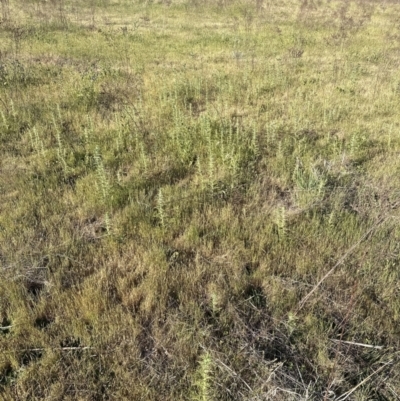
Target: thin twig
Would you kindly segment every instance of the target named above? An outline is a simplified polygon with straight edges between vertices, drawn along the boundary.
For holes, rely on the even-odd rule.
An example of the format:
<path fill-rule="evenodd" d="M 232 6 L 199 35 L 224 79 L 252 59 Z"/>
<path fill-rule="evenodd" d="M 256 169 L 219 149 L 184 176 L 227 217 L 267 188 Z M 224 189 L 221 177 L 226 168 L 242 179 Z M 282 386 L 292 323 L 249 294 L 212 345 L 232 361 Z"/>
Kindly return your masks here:
<path fill-rule="evenodd" d="M 341 340 L 337 339 L 330 339 L 332 342 L 341 343 L 352 345 L 369 348 L 378 349 L 383 349 L 386 347 L 382 346 L 371 345 L 367 344 L 354 342 Z"/>
<path fill-rule="evenodd" d="M 352 254 L 359 245 L 370 236 L 370 234 L 386 221 L 390 216 L 380 218 L 369 230 L 367 230 L 357 242 L 351 246 L 337 262 L 321 279 L 313 288 L 300 302 L 297 309 L 296 313 L 301 310 L 312 295 L 320 286 L 336 269 L 339 266 L 346 260 L 348 256 Z"/>
<path fill-rule="evenodd" d="M 400 397 L 395 391 L 392 387 L 392 386 L 387 383 L 386 382 L 386 386 L 396 398 L 398 400 L 400 400 Z"/>
<path fill-rule="evenodd" d="M 229 367 L 223 362 L 220 359 L 216 358 L 215 357 L 215 361 L 221 365 L 230 373 L 232 377 L 235 377 L 239 379 L 247 388 L 250 392 L 253 392 L 252 388 L 251 388 L 245 380 L 237 373 Z"/>
<path fill-rule="evenodd" d="M 48 349 L 57 350 L 67 351 L 72 350 L 85 350 L 92 349 L 95 347 L 85 346 L 81 347 L 77 346 L 73 347 L 65 347 L 47 348 L 37 348 L 27 349 L 23 351 L 43 351 Z"/>
<path fill-rule="evenodd" d="M 253 392 L 252 388 L 249 385 L 242 377 L 231 368 L 218 358 L 216 358 L 213 354 L 213 360 L 218 364 L 228 371 L 228 372 L 231 376 L 239 379 L 247 388 L 250 392 Z M 207 352 L 210 352 L 201 344 L 199 344 L 201 348 Z"/>
<path fill-rule="evenodd" d="M 370 378 L 378 373 L 384 369 L 385 367 L 393 362 L 393 360 L 391 360 L 383 365 L 375 371 L 373 372 L 368 376 L 352 389 L 349 391 L 345 393 L 335 400 L 336 401 L 343 401 L 347 399 L 354 391 L 367 382 Z"/>
<path fill-rule="evenodd" d="M 282 391 L 282 392 L 290 394 L 297 396 L 300 396 L 300 394 L 296 393 L 296 392 L 281 388 L 282 387 L 276 387 L 276 390 Z"/>
<path fill-rule="evenodd" d="M 3 331 L 11 329 L 13 327 L 11 324 L 10 326 L 6 326 L 0 327 L 0 330 L 5 330 Z"/>

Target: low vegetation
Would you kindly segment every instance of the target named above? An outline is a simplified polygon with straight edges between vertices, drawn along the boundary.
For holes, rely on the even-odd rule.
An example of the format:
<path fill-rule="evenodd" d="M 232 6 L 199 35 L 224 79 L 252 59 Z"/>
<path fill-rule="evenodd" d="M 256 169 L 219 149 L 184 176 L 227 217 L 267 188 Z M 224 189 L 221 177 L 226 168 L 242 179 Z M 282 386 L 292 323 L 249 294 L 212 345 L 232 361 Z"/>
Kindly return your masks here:
<path fill-rule="evenodd" d="M 7 400 L 337 400 L 400 400 L 400 158 L 400 56 L 400 5 L 395 1 L 352 0 L 256 0 L 147 0 L 0 0 L 0 398 Z"/>

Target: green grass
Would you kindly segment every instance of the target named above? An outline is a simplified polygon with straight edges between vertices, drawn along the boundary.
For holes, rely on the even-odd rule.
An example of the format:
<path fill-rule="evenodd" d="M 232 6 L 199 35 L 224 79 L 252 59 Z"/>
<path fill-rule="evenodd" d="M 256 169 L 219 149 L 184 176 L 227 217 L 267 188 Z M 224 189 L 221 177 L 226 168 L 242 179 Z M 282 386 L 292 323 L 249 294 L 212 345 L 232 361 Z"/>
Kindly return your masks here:
<path fill-rule="evenodd" d="M 400 5 L 389 1 L 345 0 L 315 2 L 230 0 L 114 1 L 2 1 L 1 5 L 0 50 L 0 398 L 6 400 L 395 400 L 400 398 L 400 332 L 399 175 L 400 79 L 398 51 Z"/>

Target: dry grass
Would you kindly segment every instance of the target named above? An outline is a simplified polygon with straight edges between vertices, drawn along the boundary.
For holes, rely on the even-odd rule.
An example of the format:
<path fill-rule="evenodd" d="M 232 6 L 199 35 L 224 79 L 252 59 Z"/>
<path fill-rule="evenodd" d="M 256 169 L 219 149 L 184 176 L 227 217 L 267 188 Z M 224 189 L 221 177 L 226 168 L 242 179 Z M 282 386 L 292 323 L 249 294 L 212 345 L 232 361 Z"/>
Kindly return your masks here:
<path fill-rule="evenodd" d="M 350 1 L 144 1 L 0 1 L 0 398 L 7 400 L 381 400 L 400 399 L 399 322 L 399 148 L 399 6 L 396 2 Z"/>

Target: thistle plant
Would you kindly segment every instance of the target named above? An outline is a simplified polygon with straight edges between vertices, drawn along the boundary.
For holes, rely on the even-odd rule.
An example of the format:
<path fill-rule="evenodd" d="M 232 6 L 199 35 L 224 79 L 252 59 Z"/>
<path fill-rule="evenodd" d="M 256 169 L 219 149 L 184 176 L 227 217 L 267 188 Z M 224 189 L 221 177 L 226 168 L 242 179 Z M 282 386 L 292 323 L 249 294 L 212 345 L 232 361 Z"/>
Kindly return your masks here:
<path fill-rule="evenodd" d="M 160 187 L 157 199 L 157 209 L 158 213 L 162 228 L 165 228 L 166 217 L 165 212 L 165 202 L 163 192 L 161 188 Z"/>
<path fill-rule="evenodd" d="M 351 136 L 349 147 L 349 153 L 351 156 L 355 156 L 362 144 L 364 138 L 357 132 Z"/>
<path fill-rule="evenodd" d="M 107 211 L 104 218 L 104 222 L 107 234 L 110 234 L 111 230 L 111 224 L 109 214 Z"/>
<path fill-rule="evenodd" d="M 16 118 L 17 116 L 17 111 L 15 110 L 15 106 L 13 101 L 11 98 L 10 103 L 10 108 L 12 117 Z"/>
<path fill-rule="evenodd" d="M 334 209 L 329 213 L 328 218 L 328 224 L 329 228 L 334 229 L 335 222 L 336 216 L 335 210 Z"/>
<path fill-rule="evenodd" d="M 84 138 L 85 154 L 85 163 L 87 166 L 90 162 L 89 144 L 90 142 L 90 132 L 89 128 L 85 128 L 83 134 Z"/>
<path fill-rule="evenodd" d="M 278 142 L 276 155 L 278 159 L 281 159 L 282 158 L 284 154 L 283 153 L 283 147 L 281 139 L 279 142 Z"/>
<path fill-rule="evenodd" d="M 67 172 L 68 168 L 65 158 L 66 154 L 66 151 L 63 145 L 62 139 L 61 136 L 61 131 L 54 115 L 53 113 L 53 123 L 55 131 L 55 134 L 57 142 L 57 154 L 59 161 L 61 164 L 65 173 Z M 58 107 L 59 120 L 61 121 L 61 117 L 60 110 Z"/>
<path fill-rule="evenodd" d="M 211 386 L 211 380 L 212 376 L 213 364 L 212 358 L 209 352 L 206 352 L 201 358 L 199 367 L 198 371 L 199 377 L 198 381 L 196 382 L 196 386 L 198 389 L 198 395 L 195 400 L 202 401 L 212 401 Z"/>
<path fill-rule="evenodd" d="M 232 187 L 234 186 L 238 179 L 240 174 L 240 162 L 241 154 L 240 149 L 237 151 L 232 151 L 232 152 L 229 165 L 230 174 L 232 179 Z"/>
<path fill-rule="evenodd" d="M 4 110 L 0 110 L 0 114 L 2 123 L 4 128 L 7 129 L 9 128 L 9 125 L 6 117 L 3 111 Z"/>
<path fill-rule="evenodd" d="M 145 173 L 147 172 L 148 168 L 148 162 L 146 153 L 143 142 L 140 142 L 139 146 L 140 148 L 140 159 Z"/>
<path fill-rule="evenodd" d="M 215 162 L 214 158 L 213 151 L 211 144 L 210 143 L 209 152 L 208 168 L 209 178 L 209 184 L 210 192 L 213 193 L 214 193 L 215 189 Z"/>
<path fill-rule="evenodd" d="M 38 153 L 36 154 L 42 154 L 43 158 L 45 153 L 43 141 L 41 140 L 37 130 L 36 127 L 33 127 L 32 130 L 29 130 L 29 134 L 32 148 Z"/>
<path fill-rule="evenodd" d="M 320 171 L 314 166 L 305 169 L 301 161 L 298 158 L 292 177 L 293 181 L 296 187 L 295 189 L 296 199 L 301 206 L 306 206 L 320 200 L 323 196 L 328 179 L 324 171 Z"/>

